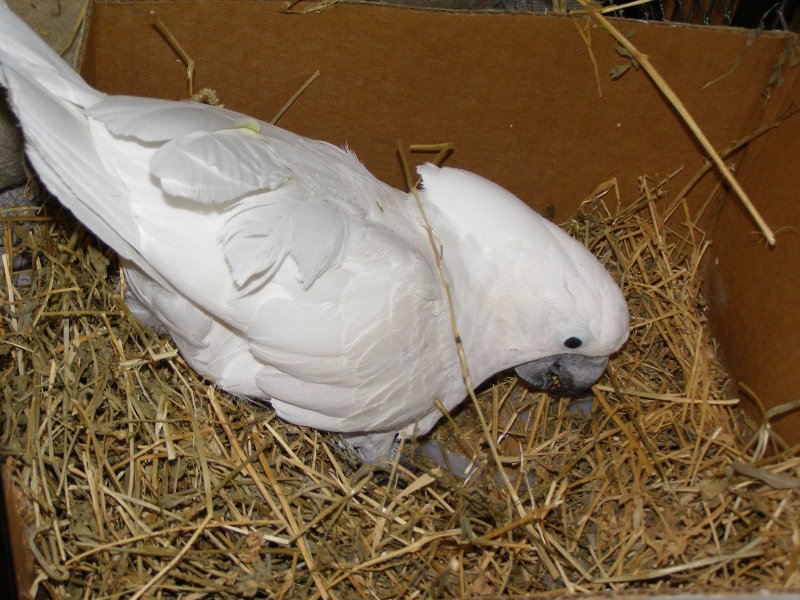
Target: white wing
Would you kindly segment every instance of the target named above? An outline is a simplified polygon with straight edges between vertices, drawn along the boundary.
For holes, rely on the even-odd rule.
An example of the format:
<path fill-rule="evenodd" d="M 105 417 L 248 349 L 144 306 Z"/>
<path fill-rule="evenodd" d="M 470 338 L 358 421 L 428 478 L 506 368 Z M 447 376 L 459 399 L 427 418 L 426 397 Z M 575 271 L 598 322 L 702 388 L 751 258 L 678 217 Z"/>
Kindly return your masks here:
<path fill-rule="evenodd" d="M 442 313 L 441 287 L 429 262 L 425 259 L 426 243 L 407 196 L 376 181 L 349 152 L 256 122 L 239 127 L 245 118 L 225 110 L 217 120 L 209 106 L 180 112 L 162 102 L 125 99 L 106 99 L 91 115 L 106 130 L 96 135 L 109 169 L 128 182 L 147 256 L 160 269 L 171 268 L 170 281 L 178 291 L 150 291 L 153 312 L 173 331 L 191 365 L 234 391 L 271 398 L 280 416 L 294 422 L 334 431 L 396 430 L 434 409 L 434 397 L 444 397 L 453 379 L 452 337 Z M 212 315 L 211 329 L 198 339 L 179 333 L 193 323 L 203 323 Z M 134 108 L 149 113 L 148 119 L 125 114 Z M 223 127 L 215 131 L 198 131 L 195 127 Z M 195 315 L 186 298 L 202 312 Z M 164 126 L 151 127 L 160 118 Z"/>

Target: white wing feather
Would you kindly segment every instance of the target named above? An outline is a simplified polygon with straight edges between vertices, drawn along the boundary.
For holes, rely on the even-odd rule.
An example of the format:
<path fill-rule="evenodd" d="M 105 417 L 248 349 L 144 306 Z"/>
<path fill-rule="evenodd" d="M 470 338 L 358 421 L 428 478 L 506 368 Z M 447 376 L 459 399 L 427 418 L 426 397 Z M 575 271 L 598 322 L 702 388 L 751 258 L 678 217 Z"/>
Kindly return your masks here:
<path fill-rule="evenodd" d="M 87 116 L 104 124 L 112 134 L 118 137 L 128 137 L 146 143 L 164 142 L 199 132 L 210 132 L 233 127 L 253 120 L 219 108 L 188 101 L 179 102 L 157 99 L 127 96 L 111 96 L 102 99 L 87 110 Z"/>
<path fill-rule="evenodd" d="M 350 233 L 349 216 L 339 207 L 319 198 L 304 198 L 305 191 L 295 184 L 274 192 L 245 199 L 239 202 L 229 210 L 219 238 L 235 283 L 245 293 L 252 292 L 271 277 L 289 254 L 295 260 L 304 289 L 308 289 L 318 277 L 342 261 Z"/>
<path fill-rule="evenodd" d="M 220 205 L 253 193 L 275 189 L 286 182 L 290 176 L 289 171 L 277 162 L 267 139 L 248 128 L 221 129 L 210 132 L 200 131 L 171 140 L 163 145 L 154 153 L 150 162 L 150 172 L 157 178 L 166 193 L 203 203 Z"/>

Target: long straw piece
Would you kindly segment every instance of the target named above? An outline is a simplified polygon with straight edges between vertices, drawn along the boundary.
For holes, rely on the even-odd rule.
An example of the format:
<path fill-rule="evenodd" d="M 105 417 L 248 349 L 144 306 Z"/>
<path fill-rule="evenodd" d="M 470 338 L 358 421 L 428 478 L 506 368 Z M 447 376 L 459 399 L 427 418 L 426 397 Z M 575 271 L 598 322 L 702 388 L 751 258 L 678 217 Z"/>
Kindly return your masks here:
<path fill-rule="evenodd" d="M 599 11 L 591 9 L 587 0 L 579 0 L 596 21 L 621 45 L 626 49 L 643 68 L 666 98 L 680 115 L 717 168 L 739 198 L 744 206 L 758 226 L 770 246 L 775 246 L 775 235 L 773 231 L 767 224 L 746 193 L 678 96 L 650 62 L 649 57 L 641 52 L 613 25 Z"/>
<path fill-rule="evenodd" d="M 497 467 L 497 473 L 520 517 L 525 517 L 528 512 L 507 475 L 497 448 L 496 440 L 492 438 L 490 429 L 475 393 L 471 375 L 457 323 L 454 304 L 449 285 L 444 269 L 442 253 L 436 241 L 435 234 L 428 220 L 419 191 L 419 181 L 413 181 L 404 151 L 402 142 L 398 140 L 397 147 L 407 184 L 419 210 L 434 256 L 436 269 L 445 294 L 453 334 L 462 370 L 462 375 L 469 397 L 475 408 L 485 440 L 491 456 Z M 570 593 L 575 590 L 572 583 L 552 560 L 545 550 L 547 539 L 543 532 L 534 528 L 531 523 L 526 523 L 525 528 L 530 535 L 531 540 L 539 552 L 539 556 L 552 577 L 560 577 Z M 440 145 L 413 145 L 410 149 L 418 151 L 431 151 L 438 148 L 439 152 L 433 162 L 437 164 L 453 150 L 454 146 L 448 142 Z"/>

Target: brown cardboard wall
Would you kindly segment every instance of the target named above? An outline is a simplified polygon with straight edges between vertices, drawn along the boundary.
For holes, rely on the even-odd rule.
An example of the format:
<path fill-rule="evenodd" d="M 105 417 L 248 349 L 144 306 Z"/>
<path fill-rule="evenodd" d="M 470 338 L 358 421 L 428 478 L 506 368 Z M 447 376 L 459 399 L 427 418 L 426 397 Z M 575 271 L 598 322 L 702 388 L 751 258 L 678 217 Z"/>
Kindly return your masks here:
<path fill-rule="evenodd" d="M 29 546 L 28 536 L 33 528 L 30 516 L 30 507 L 26 505 L 26 501 L 12 483 L 13 460 L 5 460 L 0 467 L 0 482 L 2 486 L 2 501 L 0 507 L 5 513 L 7 529 L 7 540 L 13 560 L 14 578 L 13 584 L 17 591 L 17 597 L 21 600 L 30 600 L 32 596 L 29 591 L 34 580 L 34 558 Z M 3 593 L 10 595 L 10 590 L 4 588 Z"/>
<path fill-rule="evenodd" d="M 754 231 L 754 226 L 735 199 L 728 197 L 715 229 L 715 239 L 707 281 L 710 296 L 713 300 L 712 324 L 723 353 L 723 358 L 735 380 L 744 382 L 770 407 L 800 398 L 800 243 L 800 117 L 787 120 L 766 138 L 752 145 L 740 167 L 742 183 L 759 199 L 759 207 L 766 220 L 778 233 L 776 246 L 770 249 Z M 800 100 L 800 72 L 794 68 L 765 117 L 773 117 L 779 108 Z M 800 443 L 800 414 L 796 411 L 776 421 L 776 430 L 788 441 Z"/>
<path fill-rule="evenodd" d="M 108 92 L 179 98 L 186 97 L 184 67 L 150 22 L 149 12 L 154 9 L 196 62 L 196 87 L 216 88 L 226 106 L 268 120 L 317 68 L 322 74 L 279 123 L 298 133 L 351 146 L 378 176 L 400 187 L 402 180 L 394 148 L 397 138 L 412 142 L 452 141 L 457 149 L 452 162 L 499 181 L 531 203 L 562 206 L 564 218 L 599 183 L 616 175 L 628 194 L 635 194 L 639 175 L 663 175 L 685 165 L 684 180 L 702 162 L 694 141 L 645 75 L 632 71 L 615 83 L 607 75 L 612 67 L 628 61 L 616 53 L 612 39 L 594 28 L 592 48 L 598 62 L 603 98 L 599 98 L 590 55 L 575 26 L 586 23 L 567 19 L 505 14 L 459 14 L 358 5 L 337 5 L 321 14 L 291 15 L 281 13 L 282 2 L 197 2 L 96 4 L 88 55 L 83 71 L 91 83 Z M 784 38 L 765 35 L 747 50 L 735 72 L 704 92 L 699 87 L 732 68 L 747 45 L 748 33 L 627 22 L 622 27 L 652 57 L 718 146 L 747 132 L 758 119 L 761 94 Z"/>
<path fill-rule="evenodd" d="M 454 141 L 457 151 L 448 164 L 469 168 L 506 186 L 535 207 L 556 206 L 556 219 L 565 219 L 598 184 L 616 176 L 626 202 L 637 197 L 639 176 L 661 177 L 683 167 L 671 189 L 678 191 L 705 160 L 692 136 L 644 73 L 632 69 L 616 82 L 607 75 L 614 65 L 626 64 L 609 35 L 591 26 L 591 55 L 577 30 L 589 21 L 524 15 L 455 13 L 395 9 L 371 5 L 337 5 L 320 14 L 294 15 L 281 13 L 282 2 L 232 1 L 96 3 L 83 73 L 92 84 L 107 92 L 177 98 L 188 95 L 184 68 L 161 35 L 151 25 L 154 10 L 196 62 L 195 90 L 208 85 L 217 90 L 225 106 L 268 120 L 316 69 L 322 73 L 279 123 L 304 135 L 350 145 L 376 176 L 401 187 L 402 178 L 394 147 L 397 138 L 413 143 Z M 709 278 L 715 329 L 734 379 L 749 382 L 769 405 L 800 397 L 800 320 L 797 313 L 797 233 L 782 233 L 776 250 L 764 250 L 751 222 L 731 197 L 718 223 L 715 258 Z M 718 148 L 752 131 L 798 95 L 796 72 L 763 110 L 768 79 L 792 36 L 710 28 L 619 22 L 619 26 L 656 65 Z M 800 151 L 800 124 L 795 119 L 736 158 L 744 185 L 774 227 L 797 225 L 796 197 L 800 174 L 792 155 Z M 695 203 L 704 201 L 717 180 L 710 175 L 692 192 Z M 781 432 L 799 442 L 797 418 Z M 600 95 L 591 57 L 598 64 Z"/>

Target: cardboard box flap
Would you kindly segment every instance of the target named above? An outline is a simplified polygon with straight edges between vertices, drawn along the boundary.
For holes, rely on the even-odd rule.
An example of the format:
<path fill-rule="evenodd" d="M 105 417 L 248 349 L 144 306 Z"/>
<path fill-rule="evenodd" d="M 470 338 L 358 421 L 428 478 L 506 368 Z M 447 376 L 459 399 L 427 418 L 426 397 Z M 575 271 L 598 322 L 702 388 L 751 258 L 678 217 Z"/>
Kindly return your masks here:
<path fill-rule="evenodd" d="M 800 170 L 797 159 L 800 148 L 800 114 L 784 120 L 781 125 L 753 143 L 737 166 L 741 183 L 752 195 L 766 221 L 776 232 L 777 244 L 770 248 L 755 230 L 753 223 L 736 198 L 727 196 L 714 229 L 714 242 L 709 259 L 706 281 L 710 300 L 712 325 L 725 363 L 736 384 L 743 382 L 757 395 L 767 408 L 796 400 L 800 395 L 800 281 L 798 274 L 800 263 Z M 788 70 L 783 84 L 777 91 L 768 112 L 775 114 L 778 108 L 794 107 L 794 111 L 800 110 L 800 68 Z M 794 411 L 774 421 L 776 431 L 791 443 L 800 443 L 800 412 Z M 758 417 L 762 416 L 754 402 L 745 406 Z"/>

